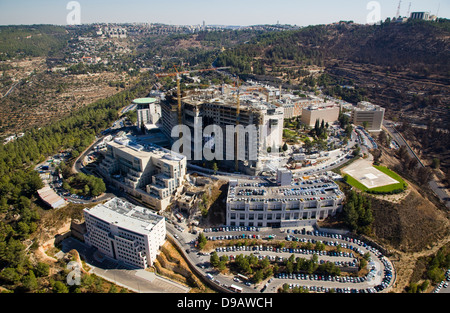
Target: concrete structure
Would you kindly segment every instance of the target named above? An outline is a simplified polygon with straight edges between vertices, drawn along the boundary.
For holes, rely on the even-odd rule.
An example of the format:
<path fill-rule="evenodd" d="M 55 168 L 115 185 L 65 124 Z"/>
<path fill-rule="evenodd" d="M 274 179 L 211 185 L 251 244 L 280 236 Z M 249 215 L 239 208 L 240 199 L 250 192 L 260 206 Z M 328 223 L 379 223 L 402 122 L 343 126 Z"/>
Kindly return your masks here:
<path fill-rule="evenodd" d="M 276 178 L 277 180 L 277 185 L 280 186 L 287 186 L 291 185 L 291 183 L 293 176 L 292 171 L 285 169 L 278 169 Z"/>
<path fill-rule="evenodd" d="M 290 186 L 268 186 L 256 183 L 241 183 L 237 180 L 230 180 L 227 200 L 226 215 L 226 223 L 230 226 L 286 227 L 295 227 L 311 225 L 315 224 L 317 220 L 321 220 L 336 213 L 341 210 L 343 206 L 344 194 L 335 183 L 326 176 L 313 179 L 294 179 Z"/>
<path fill-rule="evenodd" d="M 159 127 L 161 116 L 161 108 L 156 98 L 139 98 L 141 99 L 136 99 L 132 102 L 138 106 L 136 107 L 137 113 L 137 127 L 140 129 L 150 129 Z"/>
<path fill-rule="evenodd" d="M 99 166 L 99 171 L 106 179 L 125 191 L 139 198 L 146 203 L 153 209 L 158 210 L 164 210 L 169 205 L 173 195 L 179 192 L 185 179 L 187 163 L 184 156 L 152 144 L 146 145 L 137 144 L 133 141 L 126 138 L 117 138 L 107 144 L 107 148 L 104 159 Z"/>
<path fill-rule="evenodd" d="M 166 227 L 164 217 L 157 215 L 142 207 L 136 206 L 118 198 L 114 198 L 103 204 L 101 204 L 89 209 L 84 209 L 84 214 L 87 232 L 84 236 L 85 242 L 89 245 L 95 247 L 102 253 L 135 268 L 146 268 L 153 265 L 160 248 L 164 244 L 166 237 Z"/>
<path fill-rule="evenodd" d="M 438 18 L 434 15 L 430 15 L 432 14 L 429 12 L 412 12 L 410 18 L 414 20 L 415 19 L 430 21 L 433 21 L 437 19 Z"/>
<path fill-rule="evenodd" d="M 54 209 L 63 207 L 67 204 L 64 199 L 59 196 L 50 186 L 47 185 L 41 189 L 40 188 L 37 192 L 42 201 L 43 201 L 50 207 Z"/>
<path fill-rule="evenodd" d="M 284 118 L 287 119 L 300 116 L 302 115 L 302 109 L 311 106 L 318 106 L 323 103 L 320 99 L 314 99 L 309 97 L 305 98 L 287 94 L 282 96 L 282 99 L 277 100 L 274 104 L 283 107 L 284 111 Z"/>
<path fill-rule="evenodd" d="M 377 105 L 371 104 L 373 103 L 362 101 L 364 102 L 359 102 L 357 106 L 353 108 L 352 113 L 351 119 L 352 123 L 359 126 L 363 126 L 364 122 L 367 122 L 367 126 L 366 130 L 371 131 L 380 131 L 383 121 L 384 117 L 385 109 Z"/>
<path fill-rule="evenodd" d="M 302 123 L 311 127 L 315 125 L 316 121 L 322 122 L 322 119 L 326 123 L 332 123 L 338 120 L 340 109 L 340 107 L 334 103 L 326 104 L 328 103 L 321 103 L 323 104 L 310 106 L 302 109 L 302 114 L 301 121 Z"/>
<path fill-rule="evenodd" d="M 235 155 L 234 134 L 227 132 L 227 126 L 235 126 L 237 122 L 237 93 L 230 88 L 221 87 L 194 91 L 182 98 L 182 124 L 188 126 L 191 131 L 191 151 L 195 151 L 195 143 L 201 147 L 208 145 L 220 150 L 221 161 L 229 161 L 230 165 L 234 165 Z M 238 147 L 238 156 L 240 169 L 250 174 L 255 174 L 261 154 L 267 151 L 267 147 L 281 147 L 282 141 L 284 114 L 283 108 L 269 103 L 265 101 L 266 97 L 256 92 L 240 94 L 240 104 L 239 125 L 247 129 L 252 126 L 256 131 L 255 138 L 251 138 L 249 132 L 240 131 L 238 140 L 242 143 Z M 178 125 L 178 113 L 176 97 L 167 96 L 167 101 L 161 102 L 163 132 L 170 137 L 173 127 Z M 216 125 L 221 129 L 222 137 L 215 134 L 197 140 L 194 135 L 194 126 L 200 121 L 203 130 L 210 125 Z"/>

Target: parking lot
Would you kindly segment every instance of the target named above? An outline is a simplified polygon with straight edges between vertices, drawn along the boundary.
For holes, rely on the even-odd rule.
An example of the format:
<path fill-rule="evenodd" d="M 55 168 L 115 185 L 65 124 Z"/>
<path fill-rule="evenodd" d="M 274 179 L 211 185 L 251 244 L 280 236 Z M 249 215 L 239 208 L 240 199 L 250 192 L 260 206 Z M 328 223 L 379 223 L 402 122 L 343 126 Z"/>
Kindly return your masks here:
<path fill-rule="evenodd" d="M 449 283 L 450 281 L 450 269 L 448 269 L 445 274 L 445 280 L 442 281 L 433 289 L 433 293 L 450 293 Z"/>
<path fill-rule="evenodd" d="M 224 227 L 205 229 L 204 234 L 210 241 L 219 241 L 222 245 L 213 249 L 219 256 L 226 255 L 231 259 L 240 254 L 247 255 L 252 254 L 261 259 L 267 257 L 270 262 L 283 262 L 292 255 L 302 258 L 310 258 L 317 253 L 319 263 L 332 262 L 342 268 L 356 266 L 356 257 L 367 253 L 371 255 L 367 266 L 368 272 L 365 276 L 355 277 L 344 275 L 339 276 L 299 273 L 277 273 L 272 277 L 256 285 L 248 281 L 234 277 L 223 275 L 213 270 L 207 271 L 214 281 L 226 286 L 228 282 L 242 287 L 243 292 L 275 292 L 286 283 L 288 288 L 301 287 L 307 288 L 311 292 L 328 292 L 333 288 L 336 292 L 349 293 L 370 293 L 386 291 L 393 284 L 395 275 L 393 267 L 389 260 L 376 249 L 361 241 L 347 236 L 304 229 L 263 229 L 256 227 Z M 328 246 L 335 246 L 340 245 L 344 250 L 338 254 L 330 249 L 320 251 L 312 249 L 292 248 L 276 248 L 269 244 L 271 239 L 288 241 L 297 241 L 301 243 L 309 242 L 313 244 L 319 241 Z M 242 246 L 232 245 L 227 245 L 228 241 L 238 239 L 262 240 L 264 244 Z M 209 253 L 202 254 L 197 257 L 206 261 L 198 264 L 209 269 Z"/>

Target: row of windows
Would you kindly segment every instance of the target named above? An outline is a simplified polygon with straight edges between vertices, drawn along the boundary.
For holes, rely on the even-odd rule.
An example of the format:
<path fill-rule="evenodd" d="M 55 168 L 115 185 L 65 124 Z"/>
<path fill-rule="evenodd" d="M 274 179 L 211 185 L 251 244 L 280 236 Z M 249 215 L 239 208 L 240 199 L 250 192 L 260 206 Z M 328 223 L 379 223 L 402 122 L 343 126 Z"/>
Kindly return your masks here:
<path fill-rule="evenodd" d="M 105 250 L 109 251 L 110 249 L 110 242 L 108 238 L 105 238 L 105 236 L 101 234 L 94 232 L 90 232 L 89 237 L 90 241 L 95 247 L 104 249 Z"/>
<path fill-rule="evenodd" d="M 120 255 L 120 259 L 124 261 L 126 262 L 124 263 L 128 263 L 133 265 L 144 266 L 144 260 L 140 259 L 136 260 L 136 259 L 131 257 Z"/>
<path fill-rule="evenodd" d="M 310 213 L 311 218 L 315 218 L 316 216 L 316 212 L 314 211 L 312 212 L 303 212 L 303 214 L 296 213 L 292 214 L 284 214 L 282 218 L 282 216 L 282 214 L 267 214 L 265 218 L 263 214 L 259 214 L 256 216 L 252 214 L 249 214 L 247 218 L 245 214 L 241 214 L 231 213 L 230 215 L 230 219 L 233 220 L 256 220 L 254 219 L 261 220 L 279 220 L 284 219 L 288 220 L 293 219 L 295 220 L 301 218 L 308 218 L 308 217 Z M 321 216 L 322 216 L 327 212 L 330 216 L 334 211 L 335 210 L 331 209 L 327 211 L 325 211 L 327 210 L 320 211 Z"/>
<path fill-rule="evenodd" d="M 138 235 L 134 235 L 128 231 L 123 231 L 119 230 L 119 236 L 132 241 L 137 241 L 143 243 L 144 241 L 142 237 L 143 236 Z"/>
<path fill-rule="evenodd" d="M 228 210 L 233 211 L 276 211 L 274 210 L 280 211 L 284 210 L 286 211 L 290 211 L 297 210 L 297 211 L 305 209 L 318 209 L 324 206 L 322 206 L 316 207 L 318 206 L 311 204 L 313 205 L 306 206 L 300 207 L 302 208 L 296 207 L 288 207 L 282 208 L 281 205 L 269 207 L 270 208 L 256 207 L 251 207 L 247 209 L 246 210 L 245 205 L 229 205 Z M 328 205 L 323 205 L 326 206 L 330 206 Z"/>

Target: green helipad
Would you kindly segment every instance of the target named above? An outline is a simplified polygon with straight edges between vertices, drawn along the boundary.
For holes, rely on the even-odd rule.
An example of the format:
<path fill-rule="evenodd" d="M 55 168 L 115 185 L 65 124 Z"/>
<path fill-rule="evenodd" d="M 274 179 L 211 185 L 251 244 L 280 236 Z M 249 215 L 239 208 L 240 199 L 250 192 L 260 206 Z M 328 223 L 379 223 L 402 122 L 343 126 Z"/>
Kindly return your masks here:
<path fill-rule="evenodd" d="M 368 189 L 370 189 L 393 184 L 398 184 L 400 182 L 391 177 L 372 166 L 372 162 L 362 159 L 354 162 L 347 167 L 342 169 L 342 172 L 349 175 L 354 178 Z"/>
<path fill-rule="evenodd" d="M 136 104 L 150 104 L 155 102 L 157 100 L 154 98 L 140 98 L 133 100 L 133 103 Z"/>

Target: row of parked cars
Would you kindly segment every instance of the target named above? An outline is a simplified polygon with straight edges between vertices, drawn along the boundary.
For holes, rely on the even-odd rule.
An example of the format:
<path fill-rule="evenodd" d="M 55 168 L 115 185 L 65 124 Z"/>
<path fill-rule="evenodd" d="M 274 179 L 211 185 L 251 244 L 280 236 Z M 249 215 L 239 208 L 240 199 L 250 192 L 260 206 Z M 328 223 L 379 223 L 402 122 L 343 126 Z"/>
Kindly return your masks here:
<path fill-rule="evenodd" d="M 387 288 L 390 284 L 393 278 L 393 270 L 391 264 L 387 259 L 387 258 L 380 254 L 378 257 L 383 264 L 384 266 L 384 274 L 382 282 L 378 285 L 374 286 L 375 290 L 379 292 Z M 372 271 L 376 271 L 375 270 L 372 266 Z"/>
<path fill-rule="evenodd" d="M 299 288 L 313 292 L 318 292 L 329 293 L 333 288 L 320 286 L 302 286 L 299 284 L 292 284 L 292 283 L 288 285 L 290 290 L 296 287 Z M 343 288 L 335 288 L 334 289 L 336 293 L 376 293 L 376 289 L 372 287 L 358 289 L 356 288 L 352 288 L 347 287 Z"/>
<path fill-rule="evenodd" d="M 257 245 L 255 246 L 233 246 L 217 247 L 215 252 L 247 251 L 251 251 L 255 252 L 266 251 L 281 253 L 290 253 L 295 254 L 293 253 L 304 254 L 316 254 L 320 256 L 331 256 L 344 257 L 355 258 L 354 254 L 351 252 L 343 252 L 319 250 L 315 250 L 295 248 L 284 248 L 286 247 L 281 248 L 270 246 Z"/>
<path fill-rule="evenodd" d="M 261 239 L 261 237 L 260 235 L 250 234 L 243 234 L 241 235 L 233 235 L 215 236 L 209 236 L 205 237 L 209 240 L 214 241 L 220 240 L 247 239 Z"/>
<path fill-rule="evenodd" d="M 274 275 L 275 278 L 280 279 L 295 279 L 300 280 L 323 281 L 338 282 L 345 283 L 361 283 L 367 280 L 366 276 L 361 277 L 343 276 L 322 275 L 318 274 L 288 273 L 279 273 Z"/>
<path fill-rule="evenodd" d="M 256 231 L 260 231 L 260 227 L 250 226 L 225 226 L 221 227 L 206 228 L 202 231 L 207 232 L 222 232 L 241 231 L 239 232 L 246 231 L 250 231 L 254 232 Z"/>

